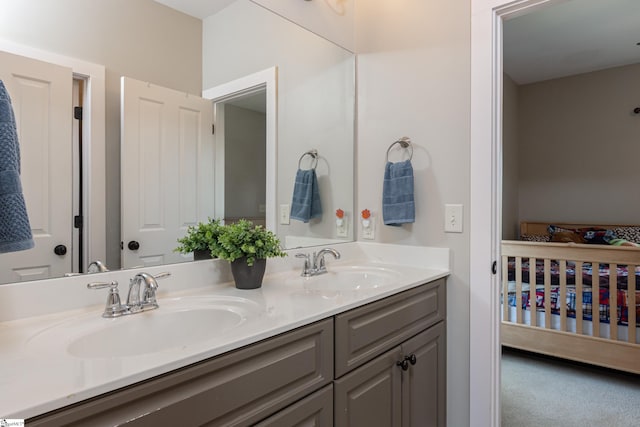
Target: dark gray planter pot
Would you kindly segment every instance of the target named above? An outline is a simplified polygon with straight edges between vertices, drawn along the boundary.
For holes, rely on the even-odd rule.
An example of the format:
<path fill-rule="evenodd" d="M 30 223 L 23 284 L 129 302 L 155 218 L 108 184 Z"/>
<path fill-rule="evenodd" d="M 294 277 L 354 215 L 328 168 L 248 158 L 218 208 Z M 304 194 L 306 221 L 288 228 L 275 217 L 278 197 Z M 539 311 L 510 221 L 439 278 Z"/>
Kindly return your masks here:
<path fill-rule="evenodd" d="M 194 253 L 194 261 L 212 259 L 211 252 L 208 250 L 196 250 L 192 253 Z"/>
<path fill-rule="evenodd" d="M 266 259 L 256 259 L 252 267 L 247 265 L 245 256 L 244 257 L 231 262 L 231 268 L 235 283 L 237 289 L 256 289 L 261 287 L 266 267 Z"/>

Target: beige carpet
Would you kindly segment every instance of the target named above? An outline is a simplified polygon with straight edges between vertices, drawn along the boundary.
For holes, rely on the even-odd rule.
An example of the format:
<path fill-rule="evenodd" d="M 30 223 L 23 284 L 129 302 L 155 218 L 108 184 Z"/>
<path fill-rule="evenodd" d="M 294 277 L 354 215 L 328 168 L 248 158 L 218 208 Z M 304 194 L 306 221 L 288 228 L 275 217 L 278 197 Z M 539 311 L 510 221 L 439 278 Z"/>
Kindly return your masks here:
<path fill-rule="evenodd" d="M 502 427 L 526 427 L 530 426 L 543 427 L 550 426 L 575 427 L 605 426 L 610 427 L 640 427 L 640 376 L 557 360 L 505 349 L 502 358 L 502 386 L 501 391 Z"/>

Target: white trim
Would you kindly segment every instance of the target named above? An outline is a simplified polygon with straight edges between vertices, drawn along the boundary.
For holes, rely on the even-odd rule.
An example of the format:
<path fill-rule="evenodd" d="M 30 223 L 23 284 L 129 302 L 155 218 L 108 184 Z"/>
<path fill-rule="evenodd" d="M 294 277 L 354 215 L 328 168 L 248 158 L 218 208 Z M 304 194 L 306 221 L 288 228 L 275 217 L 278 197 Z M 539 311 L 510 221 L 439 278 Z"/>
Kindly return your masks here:
<path fill-rule="evenodd" d="M 501 272 L 499 250 L 501 224 L 502 142 L 502 20 L 521 15 L 552 2 L 560 2 L 565 0 L 521 0 L 517 1 L 493 0 L 472 0 L 471 31 L 471 161 L 470 169 L 471 185 L 470 252 L 471 301 L 470 316 L 470 426 L 500 426 L 500 304 L 499 275 L 490 274 L 490 266 L 495 259 L 498 263 L 497 272 Z"/>
<path fill-rule="evenodd" d="M 92 63 L 5 40 L 0 39 L 0 50 L 19 55 L 71 68 L 74 76 L 85 79 L 87 83 L 85 98 L 83 128 L 83 160 L 85 165 L 83 178 L 84 184 L 85 240 L 85 264 L 95 259 L 106 260 L 106 206 L 105 191 L 106 187 L 105 150 L 105 67 L 101 65 Z"/>
<path fill-rule="evenodd" d="M 203 91 L 203 98 L 210 99 L 216 102 L 230 99 L 262 88 L 266 88 L 266 198 L 265 202 L 266 228 L 275 231 L 277 215 L 276 210 L 277 156 L 277 67 L 272 67 Z M 220 174 L 224 175 L 224 167 L 223 163 L 224 155 L 224 144 L 219 144 L 216 137 L 216 183 L 215 188 L 218 190 L 218 183 L 223 182 L 220 178 Z M 223 212 L 224 201 L 219 199 L 219 195 L 224 193 L 216 190 L 216 202 L 215 207 L 216 217 L 220 217 Z M 221 126 L 217 115 L 223 115 L 224 111 L 219 109 L 214 103 L 214 115 L 216 122 L 216 126 Z"/>

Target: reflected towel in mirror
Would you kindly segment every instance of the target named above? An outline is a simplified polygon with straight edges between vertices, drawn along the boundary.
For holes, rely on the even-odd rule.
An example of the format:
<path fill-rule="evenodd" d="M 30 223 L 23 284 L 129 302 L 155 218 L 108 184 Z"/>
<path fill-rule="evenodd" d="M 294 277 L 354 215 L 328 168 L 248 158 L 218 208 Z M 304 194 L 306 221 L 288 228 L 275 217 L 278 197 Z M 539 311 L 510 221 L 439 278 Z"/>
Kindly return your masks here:
<path fill-rule="evenodd" d="M 9 95 L 4 84 L 0 79 L 0 253 L 12 252 L 29 249 L 35 245 L 33 240 L 20 180 L 20 153 L 14 113 Z"/>
<path fill-rule="evenodd" d="M 298 169 L 296 175 L 290 214 L 290 218 L 307 223 L 312 218 L 321 217 L 322 211 L 318 183 L 315 169 L 304 170 Z"/>
<path fill-rule="evenodd" d="M 385 225 L 396 226 L 406 223 L 415 223 L 414 185 L 413 170 L 410 160 L 406 160 L 398 163 L 387 162 L 385 168 L 383 187 L 383 221 Z"/>

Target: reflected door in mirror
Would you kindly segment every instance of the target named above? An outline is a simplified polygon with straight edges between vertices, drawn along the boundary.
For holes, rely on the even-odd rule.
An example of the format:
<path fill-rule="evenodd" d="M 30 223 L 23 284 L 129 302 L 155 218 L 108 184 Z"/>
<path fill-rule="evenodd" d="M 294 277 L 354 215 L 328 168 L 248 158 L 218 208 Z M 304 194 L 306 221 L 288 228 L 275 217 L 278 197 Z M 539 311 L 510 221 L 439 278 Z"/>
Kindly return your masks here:
<path fill-rule="evenodd" d="M 213 115 L 212 102 L 199 97 L 122 76 L 121 163 L 122 220 L 122 267 L 127 268 L 180 262 L 193 259 L 173 251 L 177 245 L 177 239 L 184 236 L 187 227 L 213 216 L 214 187 L 213 182 L 214 153 L 212 129 Z"/>
<path fill-rule="evenodd" d="M 60 245 L 71 248 L 72 228 L 72 92 L 73 76 L 71 69 L 0 51 L 0 75 L 12 99 L 21 151 L 21 182 L 35 245 L 34 249 L 0 255 L 0 283 L 4 283 L 58 277 L 72 271 L 72 257 L 69 251 L 59 255 L 53 249 Z"/>

